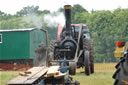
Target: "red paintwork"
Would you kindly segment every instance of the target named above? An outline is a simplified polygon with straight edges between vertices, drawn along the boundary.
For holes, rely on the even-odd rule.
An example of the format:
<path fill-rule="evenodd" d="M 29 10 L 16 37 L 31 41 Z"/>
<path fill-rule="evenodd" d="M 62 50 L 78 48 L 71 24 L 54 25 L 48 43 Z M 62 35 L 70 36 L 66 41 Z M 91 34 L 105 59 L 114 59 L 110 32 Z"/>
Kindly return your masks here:
<path fill-rule="evenodd" d="M 60 40 L 60 35 L 62 31 L 63 28 L 60 24 L 58 27 L 57 39 L 58 40 Z"/>
<path fill-rule="evenodd" d="M 57 40 L 60 40 L 60 35 L 62 31 L 63 28 L 60 24 L 58 27 Z M 71 24 L 71 26 L 80 26 L 80 24 Z M 87 28 L 87 25 L 83 24 L 81 25 L 85 27 L 86 26 Z"/>

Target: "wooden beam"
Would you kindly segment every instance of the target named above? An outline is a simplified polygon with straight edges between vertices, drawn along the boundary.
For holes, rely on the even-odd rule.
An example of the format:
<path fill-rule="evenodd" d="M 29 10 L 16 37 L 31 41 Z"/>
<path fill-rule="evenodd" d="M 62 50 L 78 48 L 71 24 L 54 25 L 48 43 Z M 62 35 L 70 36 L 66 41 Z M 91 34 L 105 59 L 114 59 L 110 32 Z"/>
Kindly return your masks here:
<path fill-rule="evenodd" d="M 122 85 L 128 85 L 128 81 L 122 80 Z"/>
<path fill-rule="evenodd" d="M 41 77 L 45 75 L 45 74 L 48 70 L 48 68 L 46 67 L 34 67 L 30 69 L 26 72 L 23 72 L 20 74 L 25 74 L 21 76 L 22 75 L 20 75 L 7 83 L 7 85 L 11 85 L 14 84 L 12 85 L 18 84 L 16 85 L 20 84 L 27 85 L 27 84 L 31 84 Z M 27 73 L 27 75 L 28 76 L 23 76 L 26 75 L 25 73 Z"/>
<path fill-rule="evenodd" d="M 48 68 L 48 71 L 46 75 L 48 77 L 52 76 L 60 74 L 59 73 L 59 71 L 60 67 L 58 66 L 52 66 Z"/>

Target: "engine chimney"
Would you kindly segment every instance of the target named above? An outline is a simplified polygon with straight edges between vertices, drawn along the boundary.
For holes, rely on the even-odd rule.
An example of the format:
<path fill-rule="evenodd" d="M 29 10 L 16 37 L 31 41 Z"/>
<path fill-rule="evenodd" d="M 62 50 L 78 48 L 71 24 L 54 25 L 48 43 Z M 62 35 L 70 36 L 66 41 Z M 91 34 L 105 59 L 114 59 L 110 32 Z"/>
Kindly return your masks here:
<path fill-rule="evenodd" d="M 66 36 L 71 36 L 71 10 L 72 6 L 70 5 L 66 5 L 64 6 L 65 12 L 66 24 Z"/>

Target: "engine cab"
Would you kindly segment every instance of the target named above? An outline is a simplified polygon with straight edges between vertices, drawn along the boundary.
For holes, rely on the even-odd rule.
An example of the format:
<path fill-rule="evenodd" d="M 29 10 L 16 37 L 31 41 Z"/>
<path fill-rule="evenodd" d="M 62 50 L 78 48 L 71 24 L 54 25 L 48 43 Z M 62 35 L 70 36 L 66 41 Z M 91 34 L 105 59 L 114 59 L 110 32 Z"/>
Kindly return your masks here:
<path fill-rule="evenodd" d="M 78 38 L 79 31 L 80 27 L 80 24 L 71 24 L 73 37 L 76 39 Z M 88 28 L 85 24 L 82 24 L 82 33 L 84 38 L 86 39 L 90 39 L 90 34 Z"/>

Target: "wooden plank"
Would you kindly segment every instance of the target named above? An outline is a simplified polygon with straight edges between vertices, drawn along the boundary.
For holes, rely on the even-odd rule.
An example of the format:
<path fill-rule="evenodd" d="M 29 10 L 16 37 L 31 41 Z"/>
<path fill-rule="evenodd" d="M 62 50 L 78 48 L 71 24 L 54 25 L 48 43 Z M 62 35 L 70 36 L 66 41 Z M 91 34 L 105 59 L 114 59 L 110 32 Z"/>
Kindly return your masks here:
<path fill-rule="evenodd" d="M 24 72 L 20 72 L 19 75 L 22 76 L 29 76 Z"/>
<path fill-rule="evenodd" d="M 20 75 L 14 79 L 8 82 L 7 85 L 12 84 L 31 84 L 39 78 L 45 74 L 48 70 L 48 68 L 46 67 L 34 67 L 30 69 L 27 71 L 32 73 L 31 74 L 27 74 L 27 76 L 22 76 Z"/>
<path fill-rule="evenodd" d="M 122 80 L 122 84 L 124 85 L 128 85 L 128 81 Z"/>
<path fill-rule="evenodd" d="M 45 68 L 46 69 L 42 70 L 39 72 L 38 73 L 36 72 L 37 73 L 33 75 L 28 78 L 27 79 L 25 82 L 26 83 L 31 83 L 35 81 L 42 76 L 48 71 L 48 67 L 47 69 Z"/>
<path fill-rule="evenodd" d="M 65 77 L 66 73 L 62 73 L 60 71 L 58 75 L 54 75 L 54 78 L 58 79 L 64 77 Z"/>
<path fill-rule="evenodd" d="M 58 66 L 52 66 L 48 68 L 48 71 L 46 75 L 48 77 L 52 76 L 60 74 L 59 73 L 59 71 L 60 67 Z"/>

